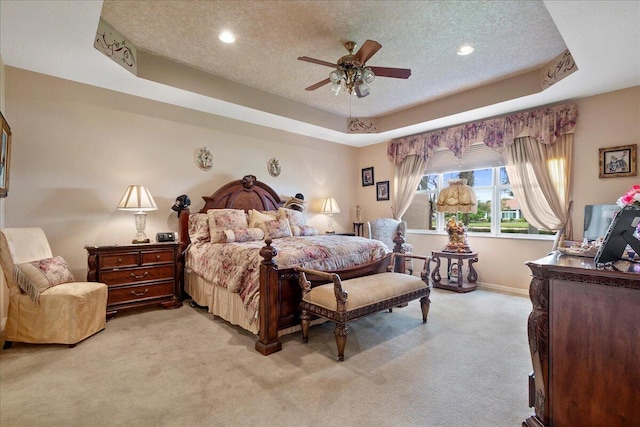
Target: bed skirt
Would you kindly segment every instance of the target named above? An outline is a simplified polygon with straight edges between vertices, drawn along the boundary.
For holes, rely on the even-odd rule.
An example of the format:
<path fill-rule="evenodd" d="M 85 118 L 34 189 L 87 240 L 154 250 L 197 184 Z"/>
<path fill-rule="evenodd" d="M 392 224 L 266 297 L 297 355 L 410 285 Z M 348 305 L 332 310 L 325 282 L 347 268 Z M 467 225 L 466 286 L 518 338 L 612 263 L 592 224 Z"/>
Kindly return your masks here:
<path fill-rule="evenodd" d="M 185 291 L 192 299 L 197 304 L 204 307 L 208 307 L 208 312 L 215 316 L 219 317 L 232 324 L 237 325 L 250 332 L 257 335 L 259 332 L 259 318 L 256 318 L 253 322 L 249 322 L 244 305 L 238 293 L 230 292 L 225 288 L 213 285 L 192 271 L 185 270 Z M 301 325 L 295 326 L 278 331 L 278 336 L 281 336 L 297 332 L 301 330 Z M 327 320 L 319 318 L 311 322 L 312 325 L 322 323 Z"/>

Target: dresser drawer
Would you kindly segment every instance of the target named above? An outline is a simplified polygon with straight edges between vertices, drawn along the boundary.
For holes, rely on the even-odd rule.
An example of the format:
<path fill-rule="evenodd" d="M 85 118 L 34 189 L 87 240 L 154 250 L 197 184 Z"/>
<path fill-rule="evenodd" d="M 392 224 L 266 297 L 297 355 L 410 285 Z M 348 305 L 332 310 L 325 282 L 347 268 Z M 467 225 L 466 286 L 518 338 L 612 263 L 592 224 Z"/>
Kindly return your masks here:
<path fill-rule="evenodd" d="M 124 270 L 113 270 L 100 272 L 100 281 L 110 286 L 115 285 L 161 280 L 174 278 L 174 264 L 169 265 L 162 265 L 151 267 L 144 267 L 132 268 Z"/>
<path fill-rule="evenodd" d="M 174 250 L 159 250 L 157 251 L 146 251 L 141 253 L 141 265 L 150 265 L 162 263 L 174 263 Z"/>
<path fill-rule="evenodd" d="M 131 267 L 135 267 L 139 265 L 139 252 L 128 252 L 126 253 L 113 254 L 101 255 L 99 258 L 99 264 L 98 268 L 101 270 Z"/>
<path fill-rule="evenodd" d="M 163 282 L 131 286 L 121 288 L 111 289 L 108 290 L 108 305 L 118 304 L 133 301 L 143 301 L 146 299 L 173 296 L 174 292 L 174 283 L 172 280 Z"/>

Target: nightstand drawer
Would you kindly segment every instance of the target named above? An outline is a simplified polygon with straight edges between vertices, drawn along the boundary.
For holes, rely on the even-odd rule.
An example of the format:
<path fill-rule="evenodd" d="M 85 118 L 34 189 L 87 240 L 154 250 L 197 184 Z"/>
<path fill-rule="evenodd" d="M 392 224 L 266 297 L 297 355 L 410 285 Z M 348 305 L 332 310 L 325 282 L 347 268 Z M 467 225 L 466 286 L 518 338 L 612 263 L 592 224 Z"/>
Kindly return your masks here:
<path fill-rule="evenodd" d="M 118 270 L 102 271 L 100 274 L 100 280 L 110 286 L 132 283 L 161 280 L 166 279 L 173 279 L 174 275 L 174 267 L 172 263 L 171 265 L 163 265 L 152 267 L 142 267 L 123 270 Z"/>
<path fill-rule="evenodd" d="M 123 303 L 133 301 L 143 301 L 147 299 L 172 296 L 174 292 L 174 281 L 167 281 L 164 282 L 140 285 L 124 287 L 125 288 L 109 289 L 108 294 L 108 305 Z"/>
<path fill-rule="evenodd" d="M 158 251 L 141 252 L 142 259 L 141 264 L 144 265 L 149 265 L 163 263 L 174 263 L 174 250 L 160 250 Z"/>
<path fill-rule="evenodd" d="M 138 252 L 131 252 L 127 253 L 121 253 L 117 254 L 105 255 L 100 256 L 99 260 L 99 264 L 98 268 L 101 270 L 108 269 L 112 269 L 130 267 L 137 267 L 139 264 L 139 256 Z"/>
<path fill-rule="evenodd" d="M 182 306 L 182 299 L 180 283 L 180 270 L 182 266 L 179 256 L 180 243 L 176 242 L 99 246 L 84 246 L 88 253 L 88 264 L 87 281 L 101 282 L 108 285 L 107 319 L 111 318 L 119 311 L 154 305 L 160 305 L 166 308 L 176 308 Z"/>

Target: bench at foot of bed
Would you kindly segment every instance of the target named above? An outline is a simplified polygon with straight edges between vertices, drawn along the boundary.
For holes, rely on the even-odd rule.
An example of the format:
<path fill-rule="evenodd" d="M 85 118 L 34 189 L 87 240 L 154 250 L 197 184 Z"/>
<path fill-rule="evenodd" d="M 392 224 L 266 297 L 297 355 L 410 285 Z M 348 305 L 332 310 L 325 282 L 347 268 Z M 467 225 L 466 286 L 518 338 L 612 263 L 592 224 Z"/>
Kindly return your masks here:
<path fill-rule="evenodd" d="M 296 268 L 299 274 L 299 281 L 302 288 L 303 296 L 301 304 L 301 322 L 303 337 L 303 342 L 307 343 L 311 315 L 320 316 L 336 323 L 335 334 L 339 361 L 343 361 L 348 331 L 346 322 L 386 309 L 391 311 L 393 307 L 402 305 L 419 298 L 421 305 L 423 323 L 427 322 L 430 303 L 429 266 L 431 259 L 425 256 L 393 253 L 391 263 L 388 272 L 359 277 L 342 281 L 338 274 L 302 268 Z M 395 272 L 393 268 L 396 264 L 395 257 L 411 258 L 424 260 L 424 266 L 420 278 L 411 275 Z M 311 288 L 311 283 L 307 278 L 307 274 L 327 279 L 333 282 Z"/>

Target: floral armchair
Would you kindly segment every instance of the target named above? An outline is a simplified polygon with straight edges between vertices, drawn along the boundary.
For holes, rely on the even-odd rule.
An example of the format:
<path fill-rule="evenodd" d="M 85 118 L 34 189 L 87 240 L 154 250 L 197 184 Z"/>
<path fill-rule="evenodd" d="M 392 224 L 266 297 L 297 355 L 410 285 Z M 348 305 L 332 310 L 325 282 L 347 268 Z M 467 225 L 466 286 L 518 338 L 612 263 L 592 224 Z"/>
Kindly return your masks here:
<path fill-rule="evenodd" d="M 65 261 L 60 257 L 53 257 L 48 241 L 42 229 L 38 228 L 0 228 L 0 260 L 2 269 L 9 292 L 9 300 L 5 348 L 11 347 L 12 342 L 62 344 L 66 344 L 72 347 L 86 338 L 105 328 L 107 295 L 107 285 L 95 282 L 76 282 Z"/>
<path fill-rule="evenodd" d="M 400 231 L 403 238 L 406 238 L 406 222 L 390 218 L 380 218 L 366 223 L 365 234 L 366 238 L 375 239 L 381 241 L 391 250 L 393 251 L 395 246 L 394 238 L 397 236 L 397 232 Z M 413 270 L 413 258 L 407 258 L 406 260 L 405 271 L 412 275 Z M 404 253 L 413 253 L 413 245 L 404 242 Z"/>

